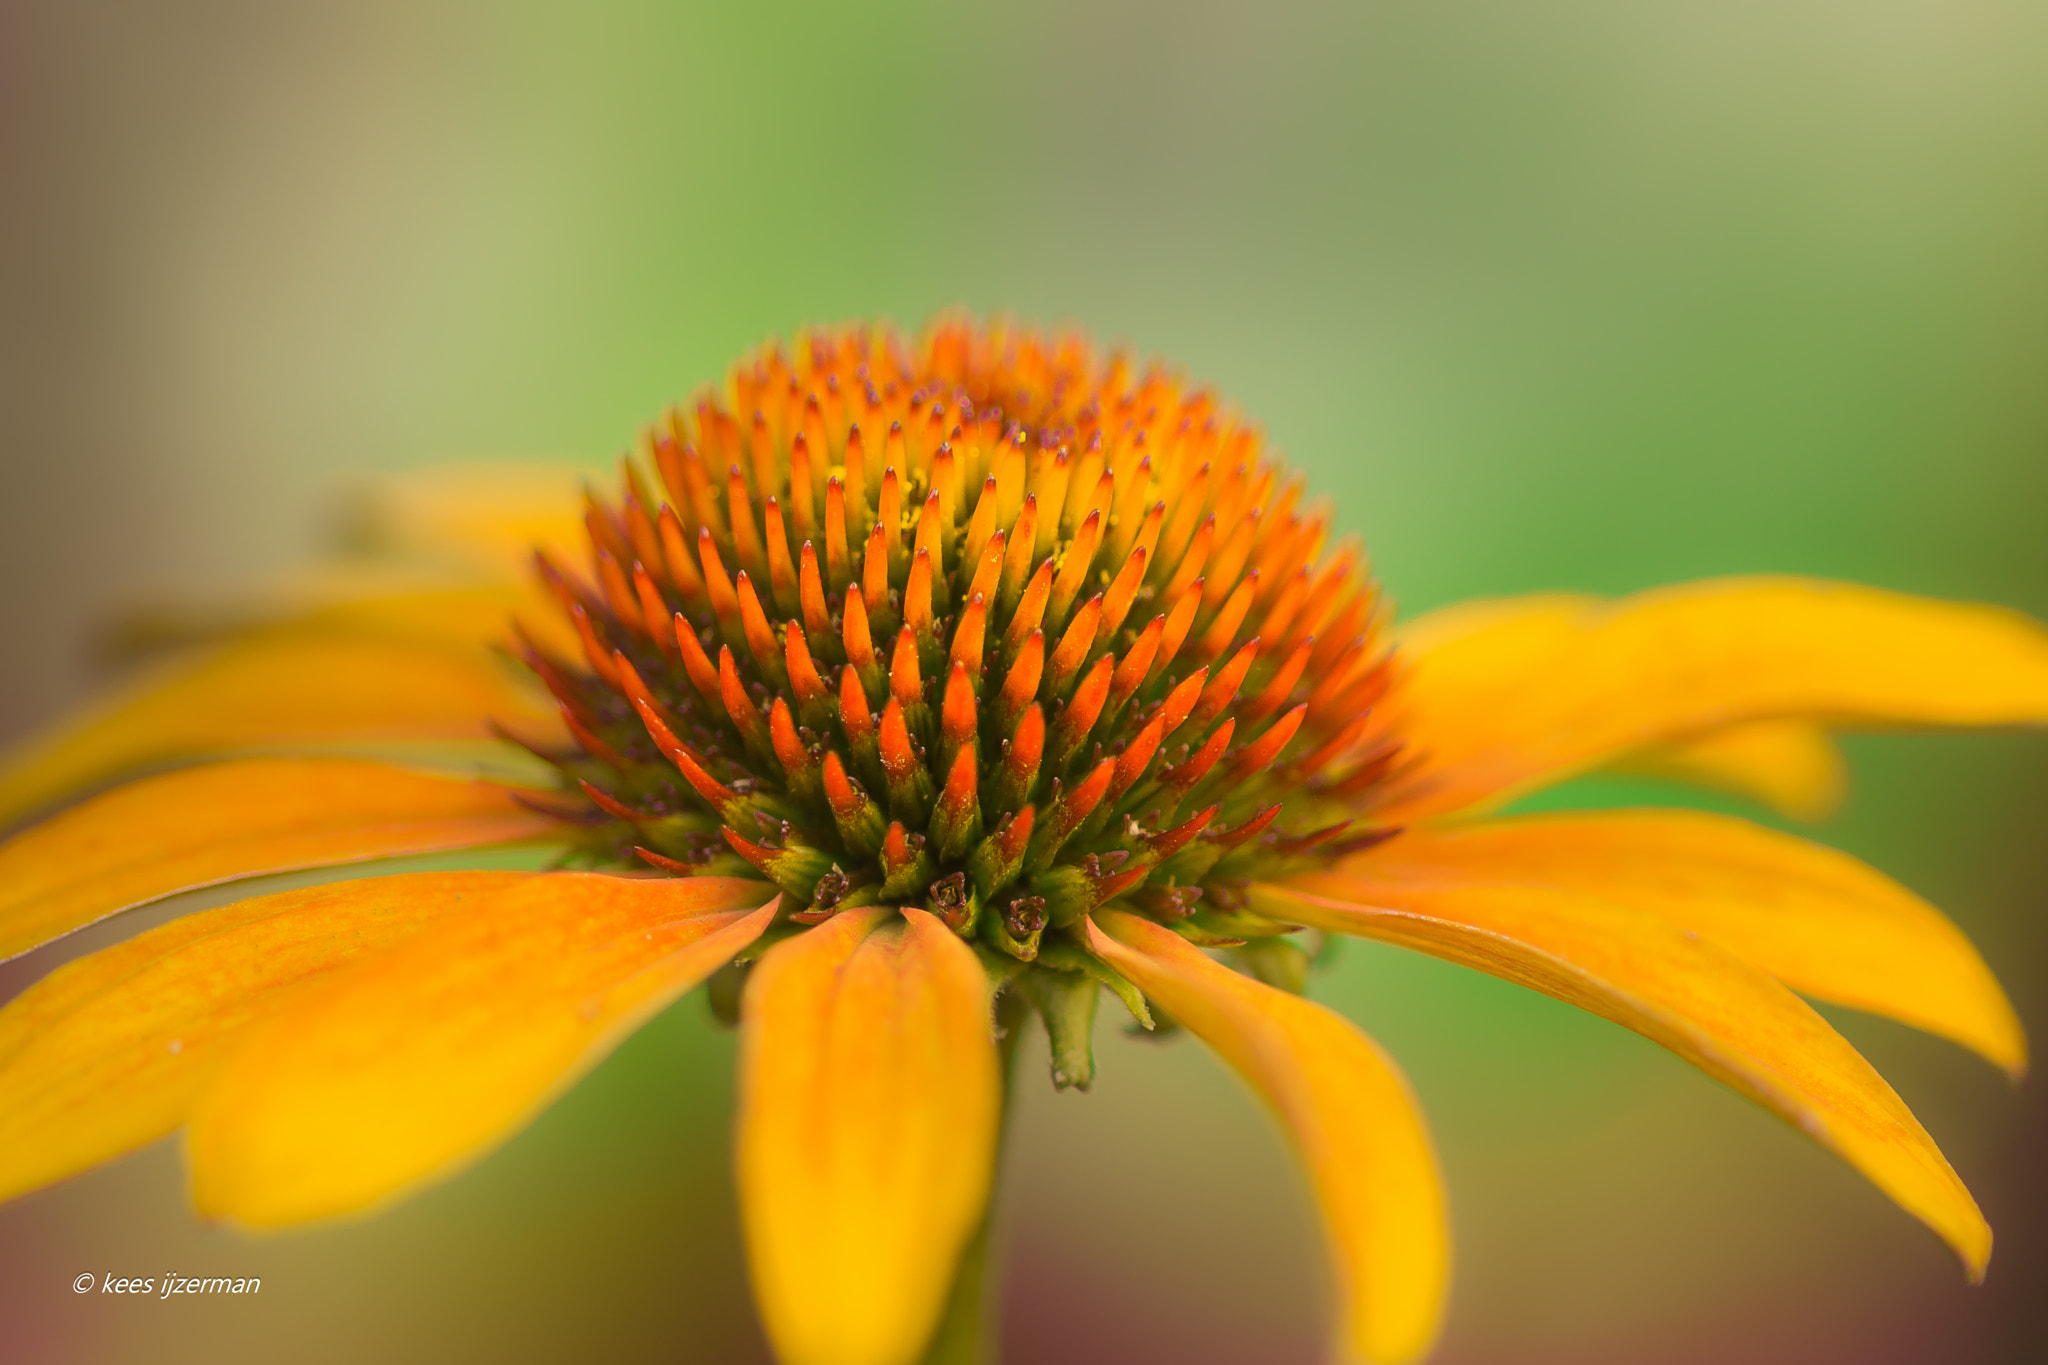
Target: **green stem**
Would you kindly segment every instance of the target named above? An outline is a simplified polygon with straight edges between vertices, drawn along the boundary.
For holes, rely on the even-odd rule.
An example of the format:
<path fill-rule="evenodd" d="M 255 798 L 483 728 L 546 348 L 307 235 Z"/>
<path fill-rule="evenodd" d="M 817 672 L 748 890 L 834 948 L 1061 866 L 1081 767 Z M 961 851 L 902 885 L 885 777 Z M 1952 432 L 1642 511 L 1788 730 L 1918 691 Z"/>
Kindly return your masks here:
<path fill-rule="evenodd" d="M 986 1312 L 984 1292 L 988 1285 L 987 1264 L 990 1220 L 985 1216 L 981 1226 L 964 1250 L 957 1267 L 955 1280 L 940 1324 L 921 1361 L 921 1365 L 991 1365 L 995 1355 L 992 1324 Z"/>
<path fill-rule="evenodd" d="M 990 1290 L 999 1287 L 999 1278 L 988 1274 L 994 1191 L 979 1227 L 961 1254 L 945 1311 L 919 1365 L 994 1365 L 997 1354 Z M 1006 991 L 997 1000 L 996 1015 L 1002 1034 L 998 1044 L 1000 1073 L 1002 1080 L 1002 1110 L 994 1169 L 999 1172 L 1007 1137 L 1016 1044 L 1030 1012 L 1028 1004 L 1016 992 Z"/>

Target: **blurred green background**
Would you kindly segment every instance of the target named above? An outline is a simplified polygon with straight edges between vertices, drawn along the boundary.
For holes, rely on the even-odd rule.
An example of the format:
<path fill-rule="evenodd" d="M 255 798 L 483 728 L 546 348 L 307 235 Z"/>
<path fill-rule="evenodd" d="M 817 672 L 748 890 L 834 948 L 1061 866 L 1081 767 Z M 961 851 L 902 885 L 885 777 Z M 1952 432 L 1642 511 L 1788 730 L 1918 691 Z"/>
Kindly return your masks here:
<path fill-rule="evenodd" d="M 1239 400 L 1340 505 L 1404 609 L 1532 588 L 1617 591 L 1711 573 L 1794 570 L 2048 610 L 2048 8 L 2022 0 L 1737 0 L 1719 3 L 1145 3 L 937 6 L 124 3 L 0 3 L 0 739 L 50 718 L 94 683 L 93 624 L 136 597 L 212 589 L 310 552 L 347 472 L 482 455 L 609 459 L 647 419 L 758 341 L 809 321 L 884 314 L 912 324 L 949 303 L 1072 323 L 1174 360 Z M 2019 1362 L 2048 1358 L 2048 1104 L 1955 1049 L 1867 1019 L 1838 1016 L 1940 1138 L 1999 1231 L 1990 1284 L 1972 1291 L 1930 1235 L 1788 1129 L 1624 1031 L 1468 972 L 1362 944 L 1317 985 L 1403 1058 L 1433 1118 L 1450 1178 L 1460 1259 L 1444 1362 Z M 255 1243 L 191 1223 L 165 1147 L 0 1210 L 0 1355 L 31 1361 L 758 1359 L 725 1171 L 730 1047 L 692 999 L 653 1025 L 529 1131 L 469 1174 L 371 1222 Z M 1003 1197 L 1009 1361 L 1314 1361 L 1328 1290 L 1303 1190 L 1265 1116 L 1196 1046 L 1131 1043 L 1106 1025 L 1096 1093 L 1054 1096 L 1033 1042 Z M 2048 741 L 1954 735 L 1856 741 L 1857 792 L 1824 833 L 1944 904 L 1981 944 L 2039 1034 L 2048 1016 Z M 262 1274 L 260 1300 L 111 1303 L 70 1293 L 78 1272 Z M 1668 798 L 1612 784 L 1555 800 Z M 0 968 L 9 994 L 56 959 Z"/>

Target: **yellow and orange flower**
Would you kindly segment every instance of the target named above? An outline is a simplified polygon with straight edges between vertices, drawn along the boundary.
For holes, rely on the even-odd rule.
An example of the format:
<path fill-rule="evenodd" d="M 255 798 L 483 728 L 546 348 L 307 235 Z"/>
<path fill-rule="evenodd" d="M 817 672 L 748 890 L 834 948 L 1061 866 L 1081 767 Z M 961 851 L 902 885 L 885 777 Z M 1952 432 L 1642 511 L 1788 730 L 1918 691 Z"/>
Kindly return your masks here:
<path fill-rule="evenodd" d="M 1474 603 L 1396 627 L 1357 550 L 1326 545 L 1330 516 L 1213 395 L 1069 339 L 947 321 L 912 343 L 883 328 L 815 332 L 742 361 L 725 387 L 649 431 L 613 497 L 555 506 L 489 469 L 413 484 L 400 537 L 441 554 L 431 589 L 326 584 L 322 602 L 207 646 L 19 753 L 1 778 L 0 957 L 175 892 L 264 873 L 528 841 L 560 845 L 558 871 L 390 874 L 260 897 L 180 918 L 56 970 L 0 1012 L 0 1198 L 36 1188 L 182 1129 L 198 1210 L 255 1229 L 370 1210 L 489 1151 L 652 1015 L 698 984 L 741 1028 L 738 1182 L 755 1292 L 770 1340 L 789 1365 L 905 1365 L 973 1314 L 972 1249 L 981 1238 L 1017 1025 L 1043 1019 L 1058 1086 L 1090 1084 L 1090 1028 L 1104 986 L 1147 1028 L 1171 1020 L 1207 1041 L 1269 1104 L 1294 1141 L 1321 1205 L 1342 1293 L 1341 1354 L 1376 1363 L 1417 1359 L 1435 1338 L 1450 1267 L 1445 1201 L 1428 1134 L 1399 1068 L 1354 1025 L 1306 999 L 1301 930 L 1368 936 L 1465 964 L 1572 1002 L 1646 1035 L 1833 1149 L 1983 1274 L 1991 1230 L 1914 1115 L 1800 994 L 1905 1020 L 2021 1073 L 2026 1043 L 1998 983 L 1954 925 L 1903 887 L 1842 854 L 1736 819 L 1671 809 L 1491 817 L 1507 799 L 1590 769 L 1632 767 L 1735 788 L 1797 815 L 1824 809 L 1840 782 L 1831 727 L 2048 723 L 2048 631 L 2014 613 L 1799 579 L 1716 580 L 1611 602 L 1558 596 Z M 450 774 L 517 739 L 553 779 L 525 787 Z"/>

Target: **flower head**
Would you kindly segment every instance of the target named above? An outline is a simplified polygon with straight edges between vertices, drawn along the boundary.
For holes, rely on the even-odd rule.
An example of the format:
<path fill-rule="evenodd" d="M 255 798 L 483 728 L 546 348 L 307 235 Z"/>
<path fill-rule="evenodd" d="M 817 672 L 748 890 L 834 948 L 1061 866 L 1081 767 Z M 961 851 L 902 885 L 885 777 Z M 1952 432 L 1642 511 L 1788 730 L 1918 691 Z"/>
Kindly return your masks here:
<path fill-rule="evenodd" d="M 650 488 L 629 464 L 621 500 L 588 500 L 590 582 L 543 556 L 542 572 L 582 647 L 575 662 L 528 652 L 578 744 L 571 755 L 549 752 L 587 798 L 592 861 L 648 864 L 677 875 L 758 873 L 781 889 L 799 926 L 871 903 L 921 906 L 962 937 L 1034 965 L 1046 936 L 1113 902 L 1210 941 L 1231 938 L 1250 881 L 1328 865 L 1395 832 L 1363 822 L 1400 756 L 1378 707 L 1395 678 L 1375 588 L 1355 552 L 1326 554 L 1328 520 L 1239 418 L 1164 374 L 1097 362 L 1085 346 L 952 324 L 908 348 L 889 334 L 850 329 L 763 351 L 735 371 L 730 406 L 706 398 L 649 435 Z"/>
<path fill-rule="evenodd" d="M 1213 395 L 1066 338 L 945 321 L 912 343 L 883 328 L 815 332 L 742 361 L 725 390 L 658 424 L 613 490 L 539 516 L 503 484 L 437 483 L 409 509 L 442 547 L 433 583 L 362 582 L 211 646 L 27 748 L 0 772 L 0 820 L 44 814 L 0 846 L 0 953 L 20 953 L 105 915 L 185 889 L 271 871 L 526 840 L 560 848 L 557 871 L 386 875 L 254 898 L 177 920 L 59 969 L 0 1011 L 0 1197 L 29 1190 L 182 1128 L 200 1210 L 256 1228 L 359 1212 L 454 1170 L 503 1139 L 639 1024 L 697 984 L 742 1028 L 737 1173 L 753 1278 L 769 1338 L 790 1365 L 908 1365 L 946 1322 L 970 1321 L 1010 1051 L 1028 1016 L 1044 1021 L 1057 1086 L 1091 1083 L 1090 1027 L 1105 987 L 1148 1029 L 1163 1015 L 1211 1045 L 1273 1108 L 1309 1170 L 1339 1274 L 1344 1355 L 1393 1362 L 1425 1354 L 1441 1314 L 1450 1256 L 1444 1198 L 1426 1129 L 1398 1067 L 1354 1025 L 1308 1000 L 1303 930 L 1368 936 L 1475 967 L 1595 1011 L 1653 1039 L 1834 1150 L 1983 1273 L 1991 1234 L 1969 1193 L 1899 1097 L 1798 994 L 1886 1014 L 1951 1038 L 2019 1074 L 2026 1044 L 2000 988 L 1959 931 L 1905 888 L 1837 852 L 1733 818 L 1655 809 L 1496 818 L 1492 806 L 1573 773 L 1619 765 L 1729 787 L 1796 815 L 1824 809 L 1841 782 L 1834 726 L 2048 723 L 2048 632 L 2015 614 L 1796 579 L 1722 580 L 1607 602 L 1559 596 L 1471 604 L 1394 627 L 1357 551 L 1326 546 L 1329 515 Z M 451 776 L 450 757 L 503 753 L 512 735 L 551 765 L 541 786 Z M 499 577 L 509 540 L 542 544 L 533 587 Z M 508 610 L 525 677 L 503 667 Z"/>

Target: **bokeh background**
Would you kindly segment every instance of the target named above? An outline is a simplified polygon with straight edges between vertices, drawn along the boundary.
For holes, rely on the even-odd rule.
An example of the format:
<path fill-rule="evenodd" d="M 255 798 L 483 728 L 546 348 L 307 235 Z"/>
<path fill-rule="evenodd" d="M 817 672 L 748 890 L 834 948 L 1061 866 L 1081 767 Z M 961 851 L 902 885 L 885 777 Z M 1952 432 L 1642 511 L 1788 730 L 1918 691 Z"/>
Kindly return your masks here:
<path fill-rule="evenodd" d="M 1624 590 L 1710 573 L 1793 570 L 2048 610 L 2048 9 L 2030 0 L 1627 0 L 797 5 L 4 1 L 0 42 L 0 739 L 24 734 L 106 679 L 100 626 L 137 599 L 211 591 L 316 551 L 350 473 L 472 456 L 609 460 L 647 419 L 758 341 L 808 321 L 968 306 L 1072 323 L 1173 359 L 1237 398 L 1340 505 L 1405 609 L 1528 589 Z M 1990 1284 L 1973 1291 L 1930 1235 L 1788 1129 L 1629 1033 L 1494 981 L 1390 950 L 1356 944 L 1316 987 L 1397 1051 L 1432 1114 L 1452 1187 L 1460 1263 L 1443 1362 L 2015 1362 L 2048 1359 L 2048 1103 L 1952 1047 L 1856 1016 L 1836 1016 L 1923 1115 L 1999 1229 Z M 725 1172 L 731 1042 L 687 999 L 481 1167 L 375 1221 L 253 1243 L 190 1221 L 167 1145 L 0 1210 L 0 1357 L 37 1362 L 759 1360 Z M 1106 1023 L 1096 1093 L 1053 1095 L 1032 1041 L 1003 1200 L 1008 1361 L 1310 1362 L 1329 1292 L 1304 1191 L 1266 1117 L 1197 1046 L 1132 1043 Z M 1935 898 L 1979 940 L 2039 1036 L 2048 1026 L 2048 741 L 1979 735 L 1856 740 L 1856 793 L 1823 833 Z M 111 1303 L 70 1293 L 78 1272 L 261 1274 L 259 1300 Z M 1669 799 L 1671 792 L 1606 784 L 1549 800 Z M 8 994 L 58 959 L 43 954 L 3 970 Z"/>

